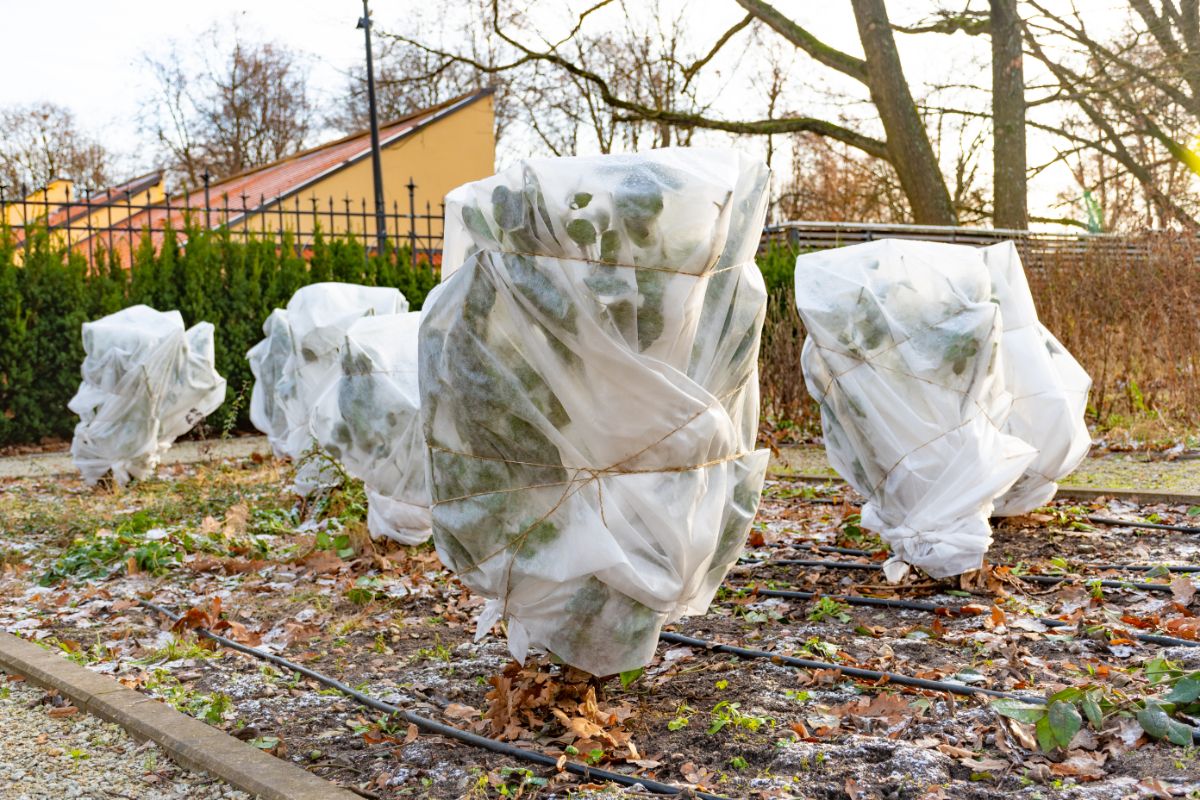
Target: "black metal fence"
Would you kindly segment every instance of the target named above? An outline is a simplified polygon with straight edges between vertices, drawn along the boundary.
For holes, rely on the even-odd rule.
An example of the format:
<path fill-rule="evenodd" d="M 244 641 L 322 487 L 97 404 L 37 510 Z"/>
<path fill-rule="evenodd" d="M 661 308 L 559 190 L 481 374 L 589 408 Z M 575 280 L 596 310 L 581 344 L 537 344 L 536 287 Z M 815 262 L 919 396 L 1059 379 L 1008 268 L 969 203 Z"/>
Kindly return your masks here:
<path fill-rule="evenodd" d="M 318 230 L 325 239 L 353 234 L 371 255 L 380 252 L 375 205 L 366 199 L 323 197 L 295 192 L 273 196 L 223 192 L 206 184 L 203 188 L 153 200 L 153 187 L 96 194 L 86 191 L 72 198 L 69 186 L 59 197 L 40 192 L 37 198 L 20 191 L 15 198 L 5 196 L 5 187 L 0 186 L 0 221 L 7 220 L 17 247 L 30 248 L 34 226 L 47 227 L 58 243 L 67 243 L 93 266 L 101 253 L 127 264 L 146 235 L 158 247 L 169 229 L 185 244 L 187 225 L 225 229 L 232 237 L 245 239 L 270 237 L 281 246 L 286 242 L 302 256 L 311 253 Z M 426 202 L 418 208 L 415 182 L 410 178 L 406 185 L 407 203 L 395 199 L 383 213 L 385 247 L 396 254 L 405 249 L 417 260 L 440 265 L 442 245 L 444 204 Z"/>

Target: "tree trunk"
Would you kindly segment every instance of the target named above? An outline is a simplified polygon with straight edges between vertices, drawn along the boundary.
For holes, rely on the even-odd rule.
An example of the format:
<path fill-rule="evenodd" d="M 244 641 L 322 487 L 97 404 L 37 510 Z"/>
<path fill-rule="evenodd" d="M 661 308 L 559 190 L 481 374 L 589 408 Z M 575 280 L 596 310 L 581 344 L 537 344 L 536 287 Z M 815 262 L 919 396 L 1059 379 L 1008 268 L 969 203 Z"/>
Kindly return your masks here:
<path fill-rule="evenodd" d="M 1025 120 L 1026 106 L 1024 92 L 1022 34 L 1016 0 L 990 0 L 991 12 L 993 136 L 993 182 L 994 206 L 993 223 L 996 228 L 1024 229 L 1028 228 L 1026 143 Z"/>
<path fill-rule="evenodd" d="M 904 74 L 887 13 L 883 0 L 852 0 L 859 34 L 866 58 L 867 85 L 886 132 L 889 156 L 912 208 L 915 222 L 919 224 L 956 225 L 957 218 L 949 192 L 923 122 L 919 114 Z"/>

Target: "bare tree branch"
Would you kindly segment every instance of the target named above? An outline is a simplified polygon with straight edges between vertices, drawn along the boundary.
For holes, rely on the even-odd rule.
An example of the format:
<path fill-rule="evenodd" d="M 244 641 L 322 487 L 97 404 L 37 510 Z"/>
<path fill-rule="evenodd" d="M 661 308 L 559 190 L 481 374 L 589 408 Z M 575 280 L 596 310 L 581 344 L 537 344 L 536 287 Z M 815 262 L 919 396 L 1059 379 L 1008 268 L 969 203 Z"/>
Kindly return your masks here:
<path fill-rule="evenodd" d="M 863 83 L 867 81 L 866 61 L 836 49 L 824 43 L 772 6 L 762 0 L 736 0 L 742 7 L 773 29 L 796 47 L 802 50 L 819 62 Z"/>

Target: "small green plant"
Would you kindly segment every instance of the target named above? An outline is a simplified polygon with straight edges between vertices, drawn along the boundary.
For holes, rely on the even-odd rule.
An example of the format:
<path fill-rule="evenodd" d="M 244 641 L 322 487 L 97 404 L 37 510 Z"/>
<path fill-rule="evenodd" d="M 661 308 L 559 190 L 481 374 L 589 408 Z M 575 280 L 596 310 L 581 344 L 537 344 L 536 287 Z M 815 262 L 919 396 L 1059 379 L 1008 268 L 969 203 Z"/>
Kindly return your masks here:
<path fill-rule="evenodd" d="M 731 758 L 729 763 L 731 767 L 737 770 L 746 770 L 749 766 L 748 762 L 744 757 L 739 755 Z"/>
<path fill-rule="evenodd" d="M 850 621 L 849 606 L 842 602 L 827 596 L 823 596 L 817 599 L 807 616 L 808 621 L 819 622 L 829 619 L 844 623 Z"/>
<path fill-rule="evenodd" d="M 690 715 L 696 710 L 686 703 L 681 703 L 676 710 L 676 716 L 667 723 L 667 728 L 672 731 L 678 731 L 690 724 Z"/>
<path fill-rule="evenodd" d="M 1039 748 L 1046 752 L 1066 749 L 1085 721 L 1098 731 L 1102 730 L 1106 720 L 1114 716 L 1133 716 L 1149 737 L 1188 747 L 1194 743 L 1191 725 L 1176 719 L 1177 712 L 1192 716 L 1200 712 L 1200 672 L 1185 673 L 1174 663 L 1162 658 L 1154 658 L 1141 670 L 1150 686 L 1166 691 L 1156 695 L 1138 697 L 1112 691 L 1103 687 L 1070 687 L 1049 696 L 1045 705 L 1029 703 L 1013 699 L 997 699 L 992 702 L 992 708 L 1002 715 L 1034 726 Z"/>
<path fill-rule="evenodd" d="M 798 655 L 807 657 L 818 660 L 835 660 L 839 658 L 840 649 L 837 644 L 831 642 L 827 642 L 817 637 L 810 637 L 797 651 Z"/>
<path fill-rule="evenodd" d="M 453 658 L 453 654 L 451 650 L 442 644 L 440 636 L 435 636 L 435 645 L 431 648 L 420 648 L 417 652 L 418 660 L 439 661 L 447 663 L 451 662 Z"/>
<path fill-rule="evenodd" d="M 384 594 L 382 580 L 375 576 L 362 576 L 357 578 L 353 586 L 347 591 L 346 596 L 349 601 L 357 605 L 366 605 L 377 599 Z"/>
<path fill-rule="evenodd" d="M 620 673 L 619 678 L 623 689 L 628 689 L 628 687 L 644 674 L 644 667 L 638 667 L 638 668 Z"/>
<path fill-rule="evenodd" d="M 710 724 L 707 731 L 709 735 L 715 734 L 729 726 L 736 728 L 742 728 L 754 732 L 767 725 L 774 726 L 773 718 L 755 716 L 744 714 L 740 711 L 740 703 L 734 702 L 720 701 L 714 707 L 710 715 Z"/>

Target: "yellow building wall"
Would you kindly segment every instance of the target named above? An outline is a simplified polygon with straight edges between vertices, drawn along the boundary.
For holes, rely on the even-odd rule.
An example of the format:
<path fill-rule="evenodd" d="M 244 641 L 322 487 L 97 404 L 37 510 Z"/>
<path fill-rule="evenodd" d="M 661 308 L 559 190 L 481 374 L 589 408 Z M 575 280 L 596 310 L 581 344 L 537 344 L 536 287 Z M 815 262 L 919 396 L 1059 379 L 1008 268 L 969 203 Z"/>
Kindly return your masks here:
<path fill-rule="evenodd" d="M 409 198 L 406 186 L 411 178 L 416 185 L 414 192 L 416 215 L 426 214 L 426 202 L 434 218 L 428 225 L 424 219 L 417 218 L 418 250 L 424 248 L 427 227 L 436 238 L 442 235 L 441 204 L 446 194 L 461 184 L 493 175 L 495 166 L 494 113 L 492 96 L 488 95 L 384 147 L 381 158 L 389 240 L 407 241 L 409 230 Z M 274 207 L 231 226 L 275 233 L 281 226 L 297 234 L 301 245 L 311 242 L 313 202 L 321 213 L 318 218 L 322 231 L 343 233 L 351 231 L 360 236 L 375 237 L 373 172 L 371 159 L 367 157 L 305 188 L 302 193 L 282 199 L 283 215 Z M 334 199 L 334 215 L 328 215 L 330 197 Z M 342 198 L 351 199 L 349 217 Z M 298 203 L 302 214 L 294 213 Z M 366 213 L 363 218 L 363 199 Z"/>
<path fill-rule="evenodd" d="M 27 195 L 23 204 L 20 199 L 8 198 L 5 213 L 7 224 L 12 227 L 21 227 L 47 216 L 47 209 L 53 213 L 67 200 L 72 188 L 72 182 L 68 180 L 54 180 L 46 187 L 35 191 Z"/>
<path fill-rule="evenodd" d="M 10 201 L 5 208 L 6 223 L 12 228 L 22 228 L 37 223 L 68 209 L 69 202 L 70 220 L 56 221 L 56 226 L 49 235 L 56 246 L 73 245 L 88 239 L 89 232 L 112 231 L 110 237 L 125 233 L 122 227 L 130 216 L 137 215 L 142 207 L 161 203 L 165 197 L 162 181 L 138 193 L 109 204 L 98 204 L 89 212 L 85 213 L 86 195 L 76 192 L 70 180 L 61 179 L 53 181 L 46 187 L 28 195 L 25 203 Z M 16 256 L 17 263 L 21 263 L 22 254 L 19 250 Z"/>

